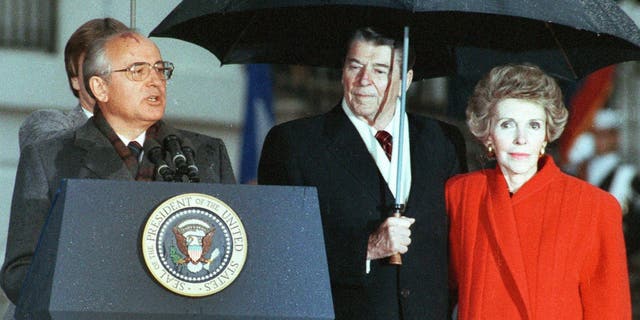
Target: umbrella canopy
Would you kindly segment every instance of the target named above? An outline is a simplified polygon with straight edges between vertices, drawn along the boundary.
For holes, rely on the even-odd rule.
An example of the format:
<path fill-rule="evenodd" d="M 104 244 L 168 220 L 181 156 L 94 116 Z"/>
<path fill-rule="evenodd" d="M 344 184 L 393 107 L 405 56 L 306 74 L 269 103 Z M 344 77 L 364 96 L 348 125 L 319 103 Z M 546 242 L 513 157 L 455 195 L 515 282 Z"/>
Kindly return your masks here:
<path fill-rule="evenodd" d="M 327 67 L 341 67 L 346 50 L 345 44 L 351 31 L 364 26 L 373 26 L 402 35 L 403 26 L 409 26 L 411 42 L 417 53 L 415 72 L 417 79 L 455 74 L 483 73 L 495 65 L 510 62 L 533 62 L 556 77 L 576 79 L 607 65 L 632 60 L 640 60 L 640 32 L 634 23 L 613 1 L 607 0 L 336 0 L 282 0 L 278 1 L 250 0 L 184 0 L 151 32 L 150 36 L 177 38 L 197 44 L 211 51 L 223 64 L 256 63 L 296 64 Z"/>

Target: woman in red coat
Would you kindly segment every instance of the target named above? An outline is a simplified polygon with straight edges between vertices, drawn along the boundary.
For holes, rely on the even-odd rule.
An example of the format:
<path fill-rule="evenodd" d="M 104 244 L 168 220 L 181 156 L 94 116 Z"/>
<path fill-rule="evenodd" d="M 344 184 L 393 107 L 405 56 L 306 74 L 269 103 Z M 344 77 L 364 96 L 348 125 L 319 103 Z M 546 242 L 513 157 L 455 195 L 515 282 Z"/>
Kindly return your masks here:
<path fill-rule="evenodd" d="M 631 310 L 625 252 L 621 223 L 621 210 L 616 200 L 606 192 L 561 172 L 551 157 L 545 154 L 546 145 L 559 137 L 567 121 L 568 112 L 562 101 L 562 94 L 556 82 L 537 67 L 529 65 L 510 65 L 493 68 L 477 85 L 467 107 L 467 123 L 471 131 L 497 161 L 496 169 L 486 169 L 453 177 L 446 184 L 447 207 L 450 218 L 450 271 L 451 285 L 458 295 L 458 319 L 631 319 Z"/>

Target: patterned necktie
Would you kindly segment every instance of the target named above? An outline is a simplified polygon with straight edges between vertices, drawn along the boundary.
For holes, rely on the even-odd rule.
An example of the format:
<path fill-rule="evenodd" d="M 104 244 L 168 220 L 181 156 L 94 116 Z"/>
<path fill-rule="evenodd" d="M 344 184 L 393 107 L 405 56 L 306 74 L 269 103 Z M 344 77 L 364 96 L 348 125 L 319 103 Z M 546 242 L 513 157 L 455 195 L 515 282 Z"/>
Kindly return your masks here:
<path fill-rule="evenodd" d="M 127 146 L 131 152 L 132 154 L 139 163 L 140 160 L 140 155 L 142 151 L 142 146 L 136 141 L 131 141 Z"/>
<path fill-rule="evenodd" d="M 392 143 L 392 138 L 391 134 L 383 130 L 379 130 L 375 135 L 376 138 L 380 144 L 386 155 L 389 160 L 391 160 L 393 141 Z"/>

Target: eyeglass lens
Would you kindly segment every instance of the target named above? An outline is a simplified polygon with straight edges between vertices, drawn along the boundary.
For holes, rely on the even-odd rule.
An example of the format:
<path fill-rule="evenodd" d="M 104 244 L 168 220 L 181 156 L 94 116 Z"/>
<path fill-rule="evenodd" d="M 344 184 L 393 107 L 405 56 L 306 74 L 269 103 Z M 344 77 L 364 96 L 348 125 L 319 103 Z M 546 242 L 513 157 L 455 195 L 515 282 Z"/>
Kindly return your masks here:
<path fill-rule="evenodd" d="M 161 61 L 154 64 L 153 66 L 146 62 L 134 63 L 129 70 L 131 75 L 132 79 L 136 81 L 142 81 L 148 77 L 152 68 L 156 70 L 160 75 L 163 79 L 168 80 L 171 78 L 172 74 L 174 68 L 172 62 Z"/>

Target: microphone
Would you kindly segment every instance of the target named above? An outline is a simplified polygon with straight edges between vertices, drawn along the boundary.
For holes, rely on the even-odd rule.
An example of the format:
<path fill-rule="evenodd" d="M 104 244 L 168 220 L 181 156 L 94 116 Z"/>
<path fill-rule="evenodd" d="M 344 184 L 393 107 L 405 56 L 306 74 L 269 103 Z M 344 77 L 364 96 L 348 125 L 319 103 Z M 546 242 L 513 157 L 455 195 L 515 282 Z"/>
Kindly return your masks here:
<path fill-rule="evenodd" d="M 189 178 L 191 182 L 199 182 L 199 178 L 197 176 L 199 170 L 198 169 L 195 163 L 195 152 L 192 146 L 191 141 L 187 138 L 182 138 L 182 151 L 184 154 L 186 159 L 186 163 L 187 167 L 186 174 Z"/>
<path fill-rule="evenodd" d="M 171 159 L 177 171 L 186 172 L 187 170 L 186 158 L 182 150 L 181 145 L 181 141 L 177 136 L 173 134 L 168 134 L 164 139 L 164 144 L 165 148 L 169 153 Z"/>
<path fill-rule="evenodd" d="M 156 167 L 156 175 L 159 175 L 165 181 L 173 181 L 174 172 L 166 163 L 163 158 L 163 151 L 160 145 L 156 140 L 152 139 L 148 139 L 144 146 L 148 146 L 148 152 L 146 149 L 145 152 L 148 156 L 150 160 Z"/>

